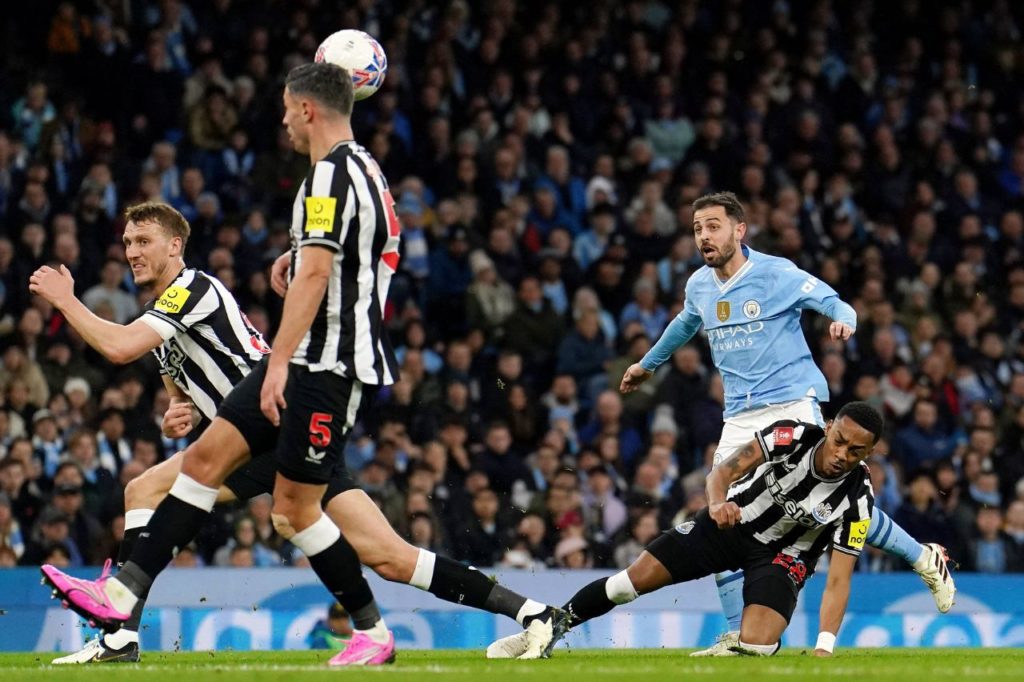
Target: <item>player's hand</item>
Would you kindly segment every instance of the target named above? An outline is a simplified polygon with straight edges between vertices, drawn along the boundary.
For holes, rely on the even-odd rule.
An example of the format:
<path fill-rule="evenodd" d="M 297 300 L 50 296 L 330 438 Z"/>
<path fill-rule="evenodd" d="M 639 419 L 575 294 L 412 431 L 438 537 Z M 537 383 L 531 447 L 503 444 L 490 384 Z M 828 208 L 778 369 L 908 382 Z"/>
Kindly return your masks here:
<path fill-rule="evenodd" d="M 719 528 L 730 528 L 741 522 L 741 511 L 738 505 L 730 501 L 714 504 L 709 507 L 709 515 L 717 524 Z"/>
<path fill-rule="evenodd" d="M 193 429 L 193 406 L 191 402 L 177 398 L 172 398 L 171 403 L 167 410 L 164 414 L 162 422 L 162 430 L 164 435 L 170 438 L 180 438 L 185 436 Z"/>
<path fill-rule="evenodd" d="M 620 384 L 620 392 L 625 393 L 630 393 L 638 389 L 642 383 L 651 377 L 653 373 L 643 368 L 639 363 L 635 363 L 628 368 L 625 373 Z"/>
<path fill-rule="evenodd" d="M 60 269 L 56 270 L 48 266 L 43 266 L 36 270 L 30 277 L 29 288 L 31 292 L 40 296 L 58 309 L 62 309 L 74 296 L 74 280 L 70 272 L 64 265 L 60 265 Z"/>
<path fill-rule="evenodd" d="M 288 272 L 291 262 L 291 251 L 283 253 L 274 262 L 271 269 L 271 287 L 279 296 L 284 297 L 288 288 Z"/>
<path fill-rule="evenodd" d="M 284 393 L 288 378 L 288 368 L 287 363 L 276 363 L 270 362 L 268 366 L 261 390 L 260 404 L 262 412 L 275 427 L 280 425 L 280 409 L 287 409 Z"/>
<path fill-rule="evenodd" d="M 841 322 L 832 322 L 829 328 L 830 338 L 833 340 L 847 340 L 854 334 L 854 330 L 851 326 Z"/>
<path fill-rule="evenodd" d="M 817 657 L 832 657 L 833 653 L 823 649 L 814 649 L 813 655 Z"/>

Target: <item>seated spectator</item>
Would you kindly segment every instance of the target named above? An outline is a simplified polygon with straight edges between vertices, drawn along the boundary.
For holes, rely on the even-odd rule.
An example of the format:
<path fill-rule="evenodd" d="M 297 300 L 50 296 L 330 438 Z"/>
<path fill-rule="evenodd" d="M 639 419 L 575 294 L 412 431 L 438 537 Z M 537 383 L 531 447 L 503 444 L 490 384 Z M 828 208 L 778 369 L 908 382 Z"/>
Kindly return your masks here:
<path fill-rule="evenodd" d="M 956 446 L 956 441 L 952 436 L 940 430 L 938 419 L 938 407 L 929 400 L 919 400 L 915 405 L 913 411 L 913 423 L 897 432 L 893 442 L 893 455 L 908 472 L 922 466 L 932 466 L 936 462 L 951 456 Z"/>
<path fill-rule="evenodd" d="M 633 563 L 646 548 L 659 534 L 657 515 L 654 511 L 648 511 L 631 520 L 628 539 L 615 548 L 615 566 L 623 570 Z"/>
<path fill-rule="evenodd" d="M 1002 531 L 1003 515 L 998 507 L 983 507 L 977 512 L 976 535 L 969 544 L 969 553 L 965 560 L 966 569 L 983 573 L 996 573 L 1019 572 L 1024 570 L 1024 559 L 1019 555 L 1016 543 L 1007 534 Z"/>

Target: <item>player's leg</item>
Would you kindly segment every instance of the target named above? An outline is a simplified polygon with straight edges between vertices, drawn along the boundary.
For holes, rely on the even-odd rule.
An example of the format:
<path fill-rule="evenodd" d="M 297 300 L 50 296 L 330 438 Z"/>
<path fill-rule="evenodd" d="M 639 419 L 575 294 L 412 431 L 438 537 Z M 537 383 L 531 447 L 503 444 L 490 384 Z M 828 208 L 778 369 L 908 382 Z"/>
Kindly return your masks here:
<path fill-rule="evenodd" d="M 364 386 L 361 382 L 344 378 L 328 372 L 313 372 L 291 364 L 285 398 L 288 407 L 283 414 L 275 459 L 278 467 L 274 490 L 274 513 L 282 517 L 295 532 L 290 541 L 306 555 L 315 573 L 351 616 L 354 626 L 354 634 L 345 650 L 330 660 L 330 665 L 370 665 L 386 663 L 394 660 L 394 638 L 385 625 L 368 584 L 363 576 L 357 553 L 322 508 L 322 500 L 335 471 L 343 471 L 343 451 L 347 435 L 354 425 L 364 399 Z"/>
<path fill-rule="evenodd" d="M 141 533 L 129 558 L 116 576 L 110 576 L 108 567 L 96 581 L 85 581 L 68 576 L 51 565 L 42 567 L 44 578 L 54 589 L 54 597 L 60 597 L 79 614 L 109 630 L 116 629 L 129 618 L 137 602 L 146 597 L 154 579 L 172 559 L 175 548 L 186 545 L 196 534 L 221 495 L 220 486 L 227 476 L 248 458 L 249 448 L 240 428 L 220 414 L 197 441 L 185 450 L 180 471 L 166 496 L 157 507 L 147 525 L 147 532 Z M 224 401 L 220 409 L 231 411 L 231 404 L 252 405 L 258 410 L 263 373 L 261 364 L 241 382 Z"/>
<path fill-rule="evenodd" d="M 743 571 L 727 571 L 714 573 L 718 595 L 727 624 L 727 630 L 712 647 L 692 653 L 692 656 L 710 656 L 731 655 L 730 649 L 737 642 L 743 611 Z M 717 466 L 723 460 L 751 440 L 757 427 L 753 422 L 758 421 L 757 415 L 741 415 L 726 420 L 723 426 L 718 448 L 714 455 L 713 466 Z"/>
<path fill-rule="evenodd" d="M 884 512 L 874 505 L 867 540 L 868 544 L 900 558 L 908 562 L 929 588 L 932 593 L 937 609 L 943 613 L 948 612 L 953 605 L 956 592 L 955 584 L 948 567 L 948 558 L 944 547 L 933 543 L 923 544 L 918 542 Z"/>
<path fill-rule="evenodd" d="M 568 628 L 568 617 L 562 610 L 522 596 L 488 578 L 475 568 L 411 545 L 399 537 L 377 506 L 346 474 L 341 480 L 336 479 L 329 485 L 327 512 L 359 556 L 359 561 L 376 572 L 383 580 L 411 585 L 446 601 L 508 616 L 524 628 L 524 636 L 516 640 L 522 646 L 489 657 L 517 658 L 532 649 L 539 657 L 552 648 Z M 331 486 L 338 486 L 338 493 L 332 496 Z"/>
<path fill-rule="evenodd" d="M 138 537 L 148 524 L 156 508 L 170 490 L 181 468 L 184 453 L 180 450 L 170 458 L 148 469 L 142 474 L 129 482 L 124 491 L 125 517 L 125 531 L 118 553 L 117 564 L 119 568 L 127 561 Z M 90 641 L 80 650 L 52 661 L 53 665 L 117 662 L 138 662 L 140 657 L 139 630 L 146 599 L 139 599 L 128 618 L 117 631 L 101 633 L 96 639 Z M 221 486 L 217 500 L 218 504 L 236 500 L 236 496 L 229 487 Z M 272 486 L 267 486 L 268 493 Z"/>
<path fill-rule="evenodd" d="M 745 572 L 744 599 L 745 604 L 739 640 L 733 648 L 734 653 L 749 655 L 773 655 L 779 650 L 781 637 L 791 618 L 796 605 L 798 596 L 809 574 L 808 566 L 800 559 L 780 553 L 775 555 L 764 553 L 751 559 Z"/>
<path fill-rule="evenodd" d="M 607 613 L 616 606 L 631 602 L 640 595 L 650 593 L 668 585 L 696 579 L 730 567 L 737 567 L 743 559 L 739 555 L 735 529 L 720 530 L 704 509 L 691 521 L 664 532 L 650 543 L 644 552 L 626 569 L 608 578 L 599 579 L 585 586 L 570 599 L 563 608 L 569 612 L 572 627 Z"/>

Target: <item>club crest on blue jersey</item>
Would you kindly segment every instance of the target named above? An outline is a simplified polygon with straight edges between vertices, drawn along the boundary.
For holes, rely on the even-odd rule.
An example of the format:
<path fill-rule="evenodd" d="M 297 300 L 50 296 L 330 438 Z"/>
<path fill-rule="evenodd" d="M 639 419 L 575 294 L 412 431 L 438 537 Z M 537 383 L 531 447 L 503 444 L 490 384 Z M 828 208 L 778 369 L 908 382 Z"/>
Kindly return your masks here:
<path fill-rule="evenodd" d="M 743 305 L 742 310 L 744 315 L 749 319 L 755 319 L 761 315 L 761 305 L 755 300 L 748 300 Z"/>

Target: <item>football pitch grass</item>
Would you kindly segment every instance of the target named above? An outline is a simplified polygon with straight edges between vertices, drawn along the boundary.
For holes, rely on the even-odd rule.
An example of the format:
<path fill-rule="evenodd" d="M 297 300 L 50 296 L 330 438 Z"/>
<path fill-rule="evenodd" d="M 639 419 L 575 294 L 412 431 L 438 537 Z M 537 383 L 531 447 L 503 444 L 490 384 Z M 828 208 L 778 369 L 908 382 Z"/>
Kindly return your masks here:
<path fill-rule="evenodd" d="M 487 661 L 479 650 L 400 651 L 395 664 L 376 668 L 328 669 L 324 665 L 330 653 L 317 651 L 146 653 L 142 664 L 106 664 L 82 666 L 49 666 L 54 654 L 26 653 L 0 655 L 0 680 L 23 681 L 46 680 L 105 682 L 197 682 L 201 680 L 253 682 L 276 680 L 324 679 L 328 676 L 343 676 L 346 680 L 363 679 L 425 682 L 455 680 L 470 682 L 548 682 L 601 682 L 607 680 L 642 680 L 655 682 L 700 679 L 716 682 L 756 682 L 775 680 L 788 682 L 844 680 L 878 682 L 889 681 L 1024 680 L 1024 650 L 1018 649 L 847 649 L 830 659 L 818 659 L 799 649 L 785 650 L 772 659 L 736 658 L 688 658 L 689 650 L 557 650 L 553 659 L 537 661 Z"/>

